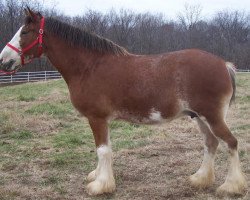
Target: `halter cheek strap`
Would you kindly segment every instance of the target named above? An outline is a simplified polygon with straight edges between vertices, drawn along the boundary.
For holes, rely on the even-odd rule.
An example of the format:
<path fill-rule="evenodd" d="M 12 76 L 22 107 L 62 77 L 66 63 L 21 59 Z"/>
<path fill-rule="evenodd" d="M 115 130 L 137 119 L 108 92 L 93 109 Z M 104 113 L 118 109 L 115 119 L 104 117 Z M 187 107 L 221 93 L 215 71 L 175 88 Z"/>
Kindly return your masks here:
<path fill-rule="evenodd" d="M 22 66 L 31 62 L 32 60 L 33 59 L 28 59 L 30 60 L 26 61 L 25 58 L 24 54 L 36 45 L 38 44 L 38 57 L 40 57 L 42 55 L 43 51 L 43 45 L 42 47 L 43 40 L 44 26 L 45 20 L 43 16 L 40 21 L 40 27 L 37 39 L 35 40 L 30 44 L 26 47 L 21 49 L 21 50 L 17 48 L 9 43 L 7 43 L 8 48 L 9 47 L 20 55 L 21 60 L 21 64 Z M 8 72 L 0 71 L 6 74 L 12 74 L 16 72 L 15 69 L 14 71 Z"/>

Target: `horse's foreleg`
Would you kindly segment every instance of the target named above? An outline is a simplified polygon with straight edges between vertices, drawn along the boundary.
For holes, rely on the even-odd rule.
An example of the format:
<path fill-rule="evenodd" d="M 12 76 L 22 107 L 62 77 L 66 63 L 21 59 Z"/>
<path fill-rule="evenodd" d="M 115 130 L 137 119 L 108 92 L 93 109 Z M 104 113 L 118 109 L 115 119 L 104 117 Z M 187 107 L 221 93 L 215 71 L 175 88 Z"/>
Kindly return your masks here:
<path fill-rule="evenodd" d="M 198 117 L 197 120 L 199 127 L 204 136 L 205 147 L 204 148 L 204 156 L 203 161 L 198 171 L 190 177 L 191 184 L 196 187 L 201 188 L 205 188 L 209 186 L 213 183 L 215 178 L 214 173 L 214 162 L 216 150 L 218 146 L 218 141 L 211 131 L 209 127 L 203 120 Z"/>
<path fill-rule="evenodd" d="M 107 121 L 104 119 L 98 119 L 94 118 L 90 119 L 89 118 L 89 122 L 94 135 L 97 150 L 98 162 L 97 168 L 88 175 L 88 180 L 91 181 L 87 186 L 87 190 L 88 194 L 92 195 L 96 195 L 104 193 L 110 193 L 114 191 L 115 189 L 115 182 L 113 174 L 112 163 L 112 152 L 111 145 L 109 141 L 108 126 Z"/>

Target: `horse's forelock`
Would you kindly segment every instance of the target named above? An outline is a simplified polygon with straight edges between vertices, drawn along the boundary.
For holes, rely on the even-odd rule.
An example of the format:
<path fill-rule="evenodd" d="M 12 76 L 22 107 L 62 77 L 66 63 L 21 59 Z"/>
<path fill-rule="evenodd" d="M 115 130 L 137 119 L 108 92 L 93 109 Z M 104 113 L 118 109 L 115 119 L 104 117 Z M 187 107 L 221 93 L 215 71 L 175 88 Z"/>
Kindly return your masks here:
<path fill-rule="evenodd" d="M 24 23 L 25 21 L 25 25 L 27 25 L 33 22 L 33 20 L 31 16 L 26 16 L 25 19 Z"/>

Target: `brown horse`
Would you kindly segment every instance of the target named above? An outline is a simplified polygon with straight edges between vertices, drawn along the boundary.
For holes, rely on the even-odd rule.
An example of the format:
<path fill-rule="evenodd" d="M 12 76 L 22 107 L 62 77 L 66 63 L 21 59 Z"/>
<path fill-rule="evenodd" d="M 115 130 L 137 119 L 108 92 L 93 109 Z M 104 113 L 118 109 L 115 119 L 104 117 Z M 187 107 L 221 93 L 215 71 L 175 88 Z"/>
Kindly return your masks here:
<path fill-rule="evenodd" d="M 89 184 L 86 191 L 91 195 L 113 192 L 115 188 L 115 181 L 112 166 L 112 152 L 108 129 L 108 121 L 116 119 L 121 119 L 135 123 L 153 124 L 171 120 L 183 115 L 188 115 L 196 119 L 204 137 L 205 146 L 204 151 L 204 158 L 200 169 L 190 177 L 191 184 L 199 188 L 209 187 L 214 181 L 214 160 L 219 138 L 228 144 L 230 155 L 230 163 L 229 171 L 224 184 L 218 188 L 218 193 L 235 194 L 242 194 L 246 187 L 246 181 L 240 167 L 238 152 L 238 144 L 236 139 L 232 134 L 226 124 L 225 117 L 230 104 L 234 97 L 235 93 L 234 69 L 233 64 L 226 62 L 222 59 L 209 53 L 199 50 L 191 49 L 157 55 L 137 55 L 131 54 L 111 41 L 52 18 L 45 18 L 40 14 L 27 9 L 25 23 L 3 50 L 0 56 L 2 70 L 7 71 L 15 70 L 32 59 L 44 54 L 62 75 L 68 86 L 72 103 L 78 111 L 88 119 L 94 135 L 98 159 L 97 168 L 88 175 Z"/>

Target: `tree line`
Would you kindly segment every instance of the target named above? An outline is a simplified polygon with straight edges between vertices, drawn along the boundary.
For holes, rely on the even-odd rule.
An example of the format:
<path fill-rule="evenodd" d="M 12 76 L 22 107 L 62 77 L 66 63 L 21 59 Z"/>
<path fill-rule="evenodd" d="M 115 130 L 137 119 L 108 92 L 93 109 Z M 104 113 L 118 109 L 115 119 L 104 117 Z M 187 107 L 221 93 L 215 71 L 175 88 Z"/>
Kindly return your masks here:
<path fill-rule="evenodd" d="M 0 49 L 2 49 L 15 33 L 22 24 L 24 16 L 23 10 L 27 5 L 35 10 L 39 10 L 45 16 L 52 16 L 107 38 L 124 47 L 130 52 L 138 54 L 156 54 L 190 48 L 198 48 L 210 52 L 236 64 L 238 68 L 245 69 L 250 69 L 250 13 L 238 11 L 228 11 L 226 10 L 218 12 L 208 18 L 202 17 L 202 10 L 201 6 L 185 4 L 183 10 L 177 16 L 175 20 L 170 20 L 162 14 L 142 13 L 137 13 L 133 11 L 122 9 L 118 11 L 112 10 L 106 13 L 103 13 L 92 10 L 88 10 L 82 15 L 71 17 L 66 15 L 62 12 L 57 10 L 55 5 L 51 8 L 45 7 L 41 1 L 35 0 L 0 0 Z M 36 61 L 23 69 L 25 71 L 52 70 L 54 69 L 45 58 Z"/>

